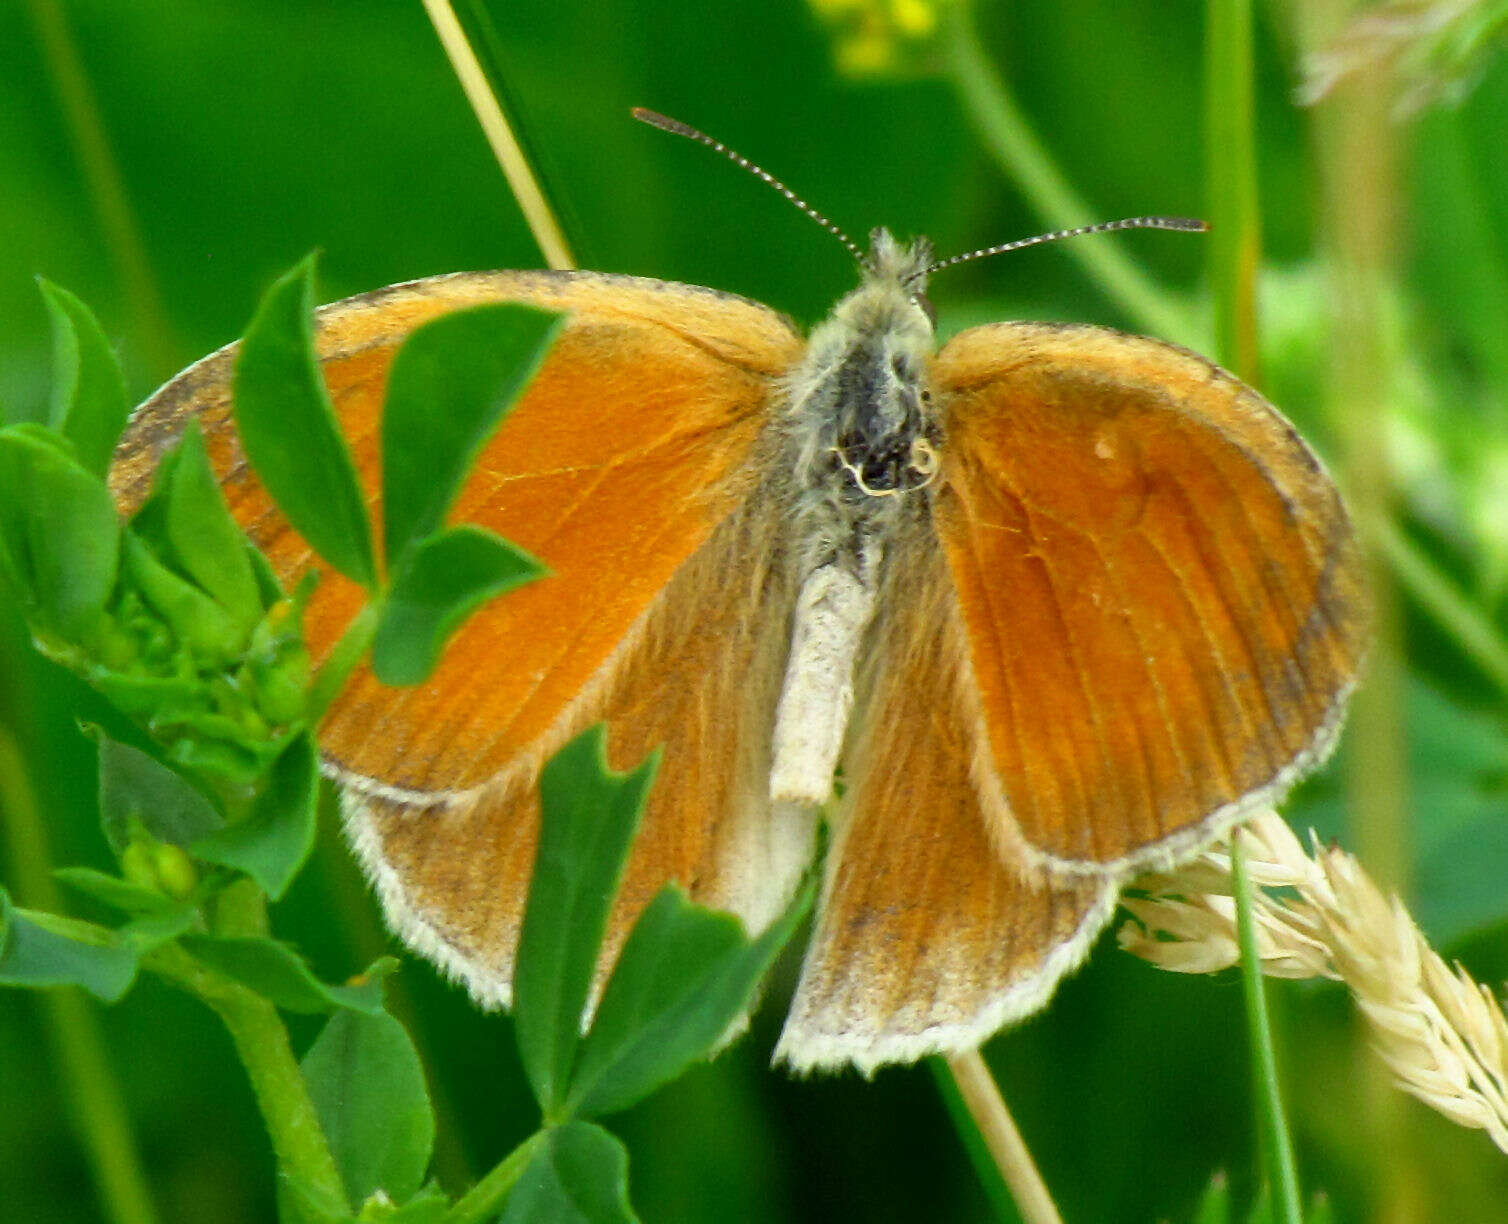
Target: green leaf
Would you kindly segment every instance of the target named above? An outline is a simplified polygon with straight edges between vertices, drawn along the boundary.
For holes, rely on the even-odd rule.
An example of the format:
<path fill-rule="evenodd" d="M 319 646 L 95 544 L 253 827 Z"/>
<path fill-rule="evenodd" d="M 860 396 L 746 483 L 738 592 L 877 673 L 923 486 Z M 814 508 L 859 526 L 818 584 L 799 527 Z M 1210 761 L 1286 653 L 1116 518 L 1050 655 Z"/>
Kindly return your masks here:
<path fill-rule="evenodd" d="M 261 995 L 281 1009 L 301 1013 L 322 1013 L 344 1008 L 374 1014 L 382 1009 L 381 979 L 397 965 L 391 957 L 374 962 L 357 985 L 333 986 L 319 980 L 301 956 L 285 943 L 267 937 L 235 937 L 188 933 L 180 940 L 184 949 L 204 964 Z"/>
<path fill-rule="evenodd" d="M 449 313 L 416 329 L 394 358 L 382 417 L 384 542 L 389 568 L 395 570 L 406 551 L 440 527 L 476 457 L 539 367 L 564 317 L 514 303 L 494 303 Z"/>
<path fill-rule="evenodd" d="M 318 753 L 308 732 L 295 737 L 273 765 L 266 784 L 253 803 L 249 814 L 242 820 L 196 841 L 189 850 L 201 859 L 239 870 L 252 877 L 273 900 L 279 899 L 301 869 L 313 847 L 316 829 L 319 785 Z"/>
<path fill-rule="evenodd" d="M 152 483 L 148 495 L 128 520 L 128 525 L 156 554 L 167 555 L 172 551 L 167 525 L 167 505 L 175 471 L 181 454 L 181 448 L 172 446 L 162 452 L 152 476 Z"/>
<path fill-rule="evenodd" d="M 243 340 L 234 375 L 233 392 L 235 417 L 244 451 L 267 490 L 289 521 L 331 566 L 367 588 L 376 589 L 376 572 L 370 526 L 353 459 L 340 433 L 315 351 L 312 325 L 314 256 L 310 256 L 277 281 L 263 298 Z"/>
<path fill-rule="evenodd" d="M 548 1131 L 546 1141 L 538 1145 L 507 1201 L 499 1224 L 633 1224 L 637 1219 L 627 1195 L 627 1153 L 619 1139 L 591 1123 L 571 1122 Z"/>
<path fill-rule="evenodd" d="M 224 608 L 238 624 L 249 630 L 261 620 L 264 606 L 247 552 L 245 537 L 232 519 L 210 464 L 198 421 L 190 421 L 178 444 L 166 500 L 166 529 L 177 565 Z"/>
<path fill-rule="evenodd" d="M 579 1038 L 580 1026 L 607 919 L 659 757 L 656 752 L 630 774 L 615 775 L 606 768 L 606 729 L 598 725 L 576 737 L 547 763 L 541 777 L 542 820 L 539 843 L 516 956 L 514 983 L 515 1033 L 527 1077 L 547 1119 L 553 1119 L 564 1097 Z"/>
<path fill-rule="evenodd" d="M 70 292 L 39 277 L 39 283 L 53 327 L 54 379 L 49 419 L 50 427 L 70 439 L 81 466 L 102 479 L 130 412 L 123 373 L 111 345 L 90 309 Z"/>
<path fill-rule="evenodd" d="M 14 907 L 5 889 L 0 886 L 0 986 L 35 988 L 69 985 L 78 985 L 105 1002 L 114 1002 L 122 997 L 136 978 L 137 956 L 110 931 L 90 924 Z"/>
<path fill-rule="evenodd" d="M 120 530 L 113 501 L 101 480 L 74 460 L 61 440 L 35 425 L 22 424 L 0 430 L 0 568 L 25 605 L 46 627 L 76 642 L 98 624 L 118 574 Z"/>
<path fill-rule="evenodd" d="M 437 532 L 414 547 L 403 558 L 383 607 L 373 646 L 373 668 L 380 682 L 393 686 L 420 684 L 431 674 L 450 635 L 483 603 L 545 573 L 540 563 L 491 532 L 473 525 L 462 525 Z"/>
<path fill-rule="evenodd" d="M 566 1102 L 566 1111 L 586 1117 L 624 1110 L 710 1052 L 747 1011 L 762 977 L 811 907 L 816 878 L 807 878 L 784 913 L 757 938 L 749 941 L 736 917 L 691 904 L 675 884 L 662 888 L 636 921 L 607 985 L 590 1032 L 583 1041 Z"/>
<path fill-rule="evenodd" d="M 124 945 L 140 957 L 162 945 L 176 940 L 184 934 L 201 926 L 202 920 L 196 905 L 186 901 L 157 913 L 142 914 L 120 928 L 117 932 Z"/>
<path fill-rule="evenodd" d="M 132 587 L 162 617 L 176 638 L 196 656 L 196 661 L 212 666 L 227 664 L 245 648 L 250 626 L 240 624 L 209 596 L 192 583 L 181 577 L 161 561 L 133 528 L 127 528 L 122 535 L 121 551 L 126 574 Z"/>
<path fill-rule="evenodd" d="M 112 739 L 97 727 L 84 727 L 99 747 L 99 806 L 102 830 L 111 848 L 120 856 L 133 839 L 133 831 L 140 828 L 155 840 L 186 847 L 224 827 L 224 819 L 207 798 L 174 771 L 138 749 Z"/>
<path fill-rule="evenodd" d="M 125 913 L 140 914 L 157 914 L 174 907 L 176 903 L 162 892 L 88 867 L 77 866 L 55 869 L 53 876 L 70 888 L 102 904 Z"/>
<path fill-rule="evenodd" d="M 421 1188 L 433 1149 L 435 1124 L 419 1058 L 404 1027 L 387 1012 L 364 1014 L 346 1009 L 333 1014 L 300 1064 L 351 1202 L 359 1205 L 380 1189 L 395 1203 L 404 1203 Z"/>

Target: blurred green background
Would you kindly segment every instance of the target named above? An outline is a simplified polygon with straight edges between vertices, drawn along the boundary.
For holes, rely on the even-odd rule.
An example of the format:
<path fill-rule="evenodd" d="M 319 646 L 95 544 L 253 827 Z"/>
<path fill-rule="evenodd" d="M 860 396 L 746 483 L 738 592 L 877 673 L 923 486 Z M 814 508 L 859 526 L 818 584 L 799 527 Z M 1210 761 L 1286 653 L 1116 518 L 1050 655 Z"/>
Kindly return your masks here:
<path fill-rule="evenodd" d="M 318 247 L 325 299 L 454 269 L 538 266 L 538 256 L 417 0 L 235 0 L 9 0 L 0 13 L 0 406 L 14 420 L 45 405 L 51 361 L 38 273 L 89 300 L 120 349 L 134 397 L 238 333 L 272 276 Z M 809 325 L 855 278 L 845 251 L 776 196 L 710 154 L 629 121 L 628 107 L 645 104 L 703 127 L 777 174 L 856 236 L 881 223 L 952 253 L 1066 223 L 1206 209 L 1201 76 L 1204 6 L 1191 0 L 1019 0 L 978 6 L 982 45 L 1090 215 L 1042 218 L 986 151 L 935 43 L 891 40 L 926 4 L 893 3 L 846 15 L 846 39 L 798 0 L 749 5 L 524 0 L 492 7 L 513 102 L 560 205 L 581 266 L 708 284 L 759 298 Z M 1345 756 L 1295 797 L 1289 817 L 1382 857 L 1436 944 L 1490 982 L 1508 973 L 1508 760 L 1502 644 L 1508 637 L 1508 160 L 1508 64 L 1479 56 L 1464 100 L 1392 126 L 1397 177 L 1380 177 L 1398 228 L 1379 283 L 1384 336 L 1371 417 L 1340 421 L 1325 405 L 1331 302 L 1321 264 L 1333 216 L 1321 203 L 1327 145 L 1292 97 L 1300 67 L 1294 3 L 1259 6 L 1256 39 L 1265 385 L 1346 480 L 1357 435 L 1375 437 L 1403 538 L 1459 596 L 1488 642 L 1468 650 L 1416 584 L 1398 593 L 1400 635 L 1378 649 L 1388 685 L 1369 735 L 1394 749 L 1402 833 L 1357 828 Z M 1123 955 L 1108 937 L 1045 1013 L 987 1050 L 1068 1221 L 1181 1221 L 1218 1169 L 1247 1195 L 1257 1167 L 1237 978 L 1179 979 Z M 925 1067 L 797 1081 L 766 1067 L 796 965 L 778 974 L 749 1038 L 614 1124 L 630 1145 L 632 1198 L 646 1221 L 975 1220 L 991 1216 Z M 1340 1220 L 1496 1221 L 1508 1199 L 1508 1156 L 1411 1101 L 1385 1092 L 1340 988 L 1279 982 L 1272 991 L 1304 1185 L 1329 1192 Z M 270 1154 L 242 1074 L 213 1015 L 149 978 L 118 1007 L 98 1013 L 163 1220 L 263 1221 L 273 1215 Z M 453 1190 L 489 1167 L 534 1125 L 505 1019 L 479 1016 L 420 961 L 405 960 L 397 1009 L 413 1025 L 442 1112 L 438 1175 Z M 95 695 L 33 653 L 13 612 L 0 604 L 0 730 L 17 744 L 58 863 L 110 864 L 94 815 L 94 756 L 80 719 L 132 734 Z M 40 999 L 0 992 L 0 1221 L 102 1220 L 56 1067 Z M 932 289 L 945 331 L 993 318 L 1063 319 L 1142 327 L 1060 247 L 950 271 Z M 332 979 L 364 965 L 386 939 L 361 881 L 333 833 L 274 921 Z M 1119 247 L 1200 320 L 1203 239 L 1139 233 Z"/>

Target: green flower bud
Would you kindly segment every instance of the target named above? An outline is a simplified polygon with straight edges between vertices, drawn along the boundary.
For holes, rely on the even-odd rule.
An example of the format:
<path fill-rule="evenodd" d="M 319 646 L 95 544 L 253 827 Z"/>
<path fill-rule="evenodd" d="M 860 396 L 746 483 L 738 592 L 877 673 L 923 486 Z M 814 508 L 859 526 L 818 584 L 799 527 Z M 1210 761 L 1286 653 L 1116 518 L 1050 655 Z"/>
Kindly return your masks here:
<path fill-rule="evenodd" d="M 184 900 L 192 894 L 198 883 L 198 873 L 193 861 L 181 847 L 170 843 L 159 843 L 153 849 L 153 863 L 163 891 L 176 900 Z"/>

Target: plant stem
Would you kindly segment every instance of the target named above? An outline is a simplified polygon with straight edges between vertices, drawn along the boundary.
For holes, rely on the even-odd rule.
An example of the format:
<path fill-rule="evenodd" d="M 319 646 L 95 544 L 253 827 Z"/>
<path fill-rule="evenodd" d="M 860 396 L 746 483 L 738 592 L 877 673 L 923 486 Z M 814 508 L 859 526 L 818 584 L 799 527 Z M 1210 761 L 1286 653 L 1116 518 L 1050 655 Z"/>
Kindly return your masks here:
<path fill-rule="evenodd" d="M 549 268 L 572 269 L 576 264 L 563 232 L 518 141 L 448 0 L 424 0 L 424 5 L 462 87 Z"/>
<path fill-rule="evenodd" d="M 118 1082 L 112 1068 L 93 1006 L 77 989 L 53 989 L 36 994 L 47 1034 L 62 1072 L 70 1117 L 88 1158 L 104 1216 L 114 1224 L 156 1224 L 157 1218 Z M 0 728 L 0 816 L 4 816 L 9 861 L 21 901 L 55 912 L 61 909 L 45 830 L 19 747 L 7 729 Z"/>
<path fill-rule="evenodd" d="M 1262 250 L 1256 172 L 1251 0 L 1207 0 L 1205 47 L 1205 124 L 1206 200 L 1211 228 L 1208 251 L 1209 278 L 1213 293 L 1217 358 L 1242 379 L 1256 386 L 1260 378 L 1255 284 Z"/>
<path fill-rule="evenodd" d="M 948 1057 L 944 1060 L 962 1099 L 1002 1177 L 1009 1188 L 1025 1224 L 1062 1224 L 1062 1219 L 982 1055 L 976 1050 Z"/>
<path fill-rule="evenodd" d="M 1246 870 L 1242 831 L 1236 830 L 1231 839 L 1231 858 L 1248 1034 L 1251 1049 L 1259 1119 L 1269 1189 L 1273 1198 L 1275 1218 L 1283 1224 L 1303 1224 L 1295 1161 L 1283 1106 L 1266 1004 L 1249 880 Z"/>
<path fill-rule="evenodd" d="M 998 1220 L 1003 1224 L 1019 1224 L 1020 1216 L 1009 1188 L 986 1143 L 985 1138 L 963 1098 L 956 1078 L 944 1058 L 932 1057 L 927 1060 L 948 1113 Z"/>
<path fill-rule="evenodd" d="M 547 1138 L 547 1132 L 541 1129 L 518 1146 L 454 1204 L 444 1219 L 444 1224 L 480 1224 L 495 1217 L 507 1196 L 533 1155 L 535 1148 Z"/>
<path fill-rule="evenodd" d="M 1261 247 L 1257 192 L 1250 0 L 1206 0 L 1205 99 L 1206 193 L 1211 214 L 1210 281 L 1215 310 L 1218 358 L 1242 378 L 1253 382 L 1259 377 L 1256 282 Z M 1274 1218 L 1286 1224 L 1303 1224 L 1295 1161 L 1283 1106 L 1258 949 L 1249 878 L 1246 872 L 1241 832 L 1237 829 L 1230 842 L 1248 1036 L 1267 1184 L 1274 1203 Z"/>
<path fill-rule="evenodd" d="M 317 728 L 332 703 L 344 687 L 351 673 L 368 651 L 375 635 L 381 611 L 380 601 L 375 599 L 363 606 L 347 627 L 316 675 L 310 688 L 306 716 L 309 726 Z"/>
<path fill-rule="evenodd" d="M 1074 190 L 1047 152 L 979 42 L 965 4 L 947 5 L 943 43 L 946 67 L 969 118 L 991 155 L 1026 197 L 1044 223 L 1053 228 L 1074 226 L 1095 219 L 1088 203 Z M 1198 349 L 1204 336 L 1192 313 L 1142 272 L 1107 234 L 1066 242 L 1064 252 L 1079 261 L 1085 272 L 1144 331 Z"/>
<path fill-rule="evenodd" d="M 245 1068 L 266 1127 L 279 1171 L 296 1179 L 323 1200 L 345 1202 L 345 1190 L 281 1018 L 269 1000 L 205 967 L 174 943 L 153 950 L 141 964 L 203 1000 L 222 1019 Z M 214 924 L 220 934 L 253 934 L 255 925 L 254 907 L 233 899 L 228 912 L 242 911 L 234 922 Z M 240 881 L 225 891 L 229 894 L 250 881 Z"/>

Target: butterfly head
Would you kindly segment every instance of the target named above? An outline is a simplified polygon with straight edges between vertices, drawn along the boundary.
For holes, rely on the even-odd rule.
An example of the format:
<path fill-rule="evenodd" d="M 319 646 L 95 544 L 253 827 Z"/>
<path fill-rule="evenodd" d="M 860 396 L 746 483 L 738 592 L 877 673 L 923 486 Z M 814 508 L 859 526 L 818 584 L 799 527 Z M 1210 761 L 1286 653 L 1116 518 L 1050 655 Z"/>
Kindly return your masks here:
<path fill-rule="evenodd" d="M 915 331 L 920 320 L 914 317 L 919 314 L 925 322 L 928 344 L 935 326 L 935 312 L 926 294 L 926 282 L 933 260 L 933 249 L 929 240 L 921 237 L 910 243 L 902 243 L 883 227 L 871 232 L 869 251 L 860 260 L 862 283 L 844 302 L 854 302 L 854 314 L 867 317 L 875 323 L 908 332 Z"/>
<path fill-rule="evenodd" d="M 834 542 L 882 538 L 890 523 L 910 512 L 911 495 L 931 484 L 937 472 L 940 434 L 926 375 L 934 345 L 934 321 L 923 291 L 932 248 L 924 239 L 904 245 L 883 229 L 874 231 L 869 252 L 861 258 L 862 280 L 812 333 L 804 359 L 789 378 L 786 423 L 793 450 L 793 469 L 802 513 L 811 517 L 802 530 L 803 538 L 823 541 L 822 555 L 811 558 L 811 565 L 826 563 Z"/>

